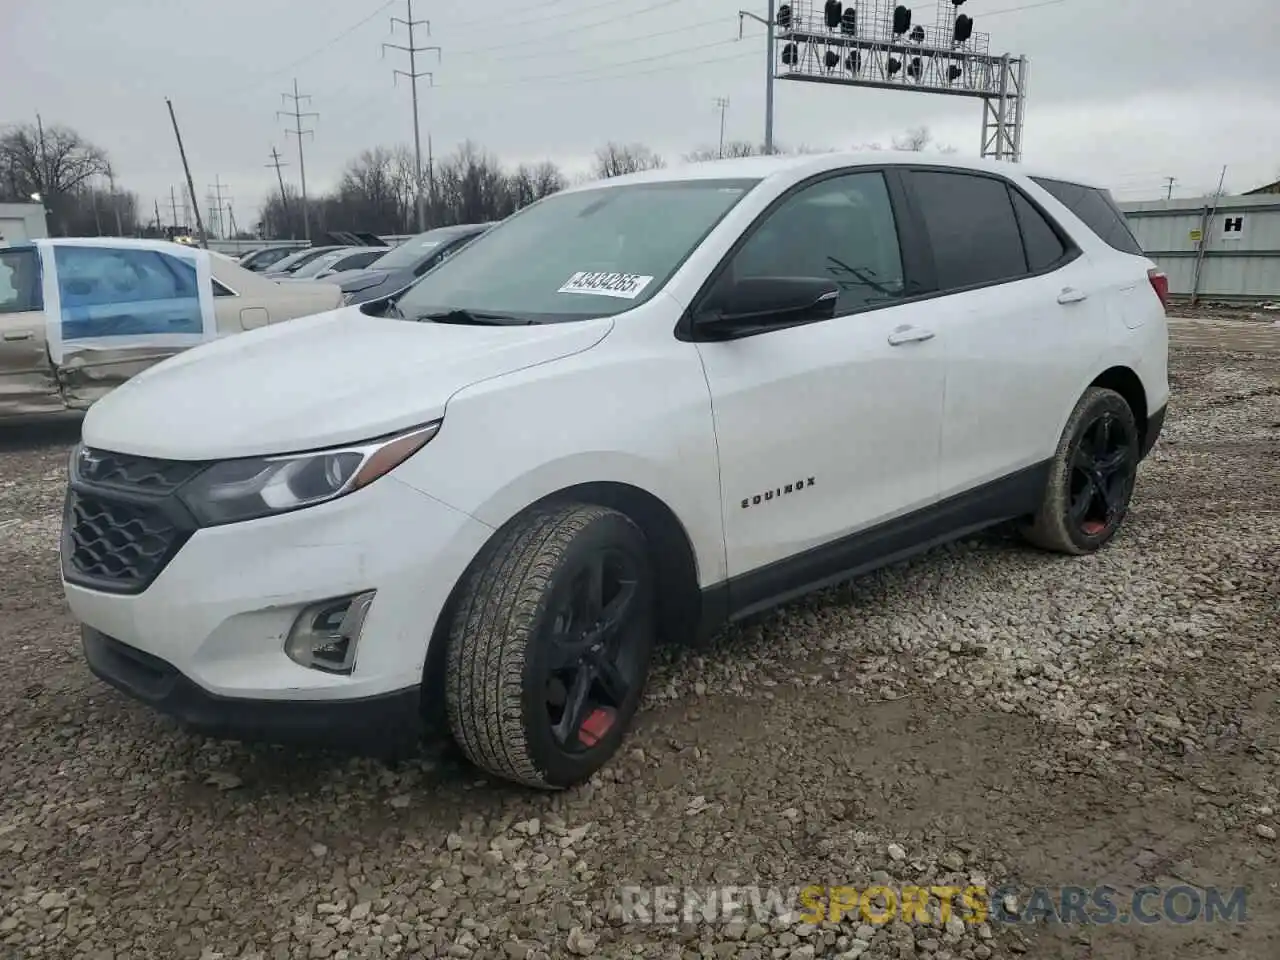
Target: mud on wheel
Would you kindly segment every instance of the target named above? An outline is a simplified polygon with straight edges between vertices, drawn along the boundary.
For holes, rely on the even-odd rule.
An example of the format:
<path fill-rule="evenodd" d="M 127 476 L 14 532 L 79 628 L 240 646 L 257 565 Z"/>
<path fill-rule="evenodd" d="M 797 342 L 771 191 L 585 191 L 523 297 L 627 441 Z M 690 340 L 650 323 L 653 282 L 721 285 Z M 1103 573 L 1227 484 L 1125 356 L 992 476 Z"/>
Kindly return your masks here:
<path fill-rule="evenodd" d="M 1095 551 L 1112 539 L 1125 518 L 1133 492 L 1140 455 L 1140 436 L 1132 409 L 1120 394 L 1105 388 L 1090 388 L 1077 404 L 1065 428 L 1051 466 L 1044 499 L 1038 513 L 1022 533 L 1031 543 L 1049 550 L 1071 554 L 1083 554 Z"/>
<path fill-rule="evenodd" d="M 464 584 L 450 627 L 445 678 L 446 710 L 454 739 L 472 762 L 496 776 L 545 789 L 563 788 L 586 780 L 615 753 L 637 709 L 649 668 L 654 642 L 654 585 L 647 544 L 641 530 L 622 513 L 595 505 L 573 504 L 535 511 L 517 519 L 484 554 Z"/>

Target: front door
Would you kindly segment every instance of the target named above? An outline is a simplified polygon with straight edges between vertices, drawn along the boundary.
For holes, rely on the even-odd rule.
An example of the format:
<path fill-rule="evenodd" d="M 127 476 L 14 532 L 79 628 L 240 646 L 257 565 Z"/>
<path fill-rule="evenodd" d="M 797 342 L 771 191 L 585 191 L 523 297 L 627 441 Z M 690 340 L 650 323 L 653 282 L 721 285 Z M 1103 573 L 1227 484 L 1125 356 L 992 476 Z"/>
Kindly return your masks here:
<path fill-rule="evenodd" d="M 57 241 L 44 247 L 44 296 L 48 321 L 50 352 L 67 406 L 83 408 L 138 373 L 165 358 L 217 336 L 208 252 L 145 241 L 116 244 L 109 240 Z"/>
<path fill-rule="evenodd" d="M 939 447 L 945 376 L 944 348 L 922 323 L 930 304 L 900 302 L 913 288 L 911 257 L 903 258 L 889 174 L 862 170 L 829 176 L 798 189 L 771 211 L 734 255 L 716 285 L 748 277 L 778 276 L 834 278 L 842 288 L 835 319 L 729 341 L 698 344 L 710 390 L 720 460 L 727 561 L 736 611 L 764 605 L 842 569 L 840 556 L 853 534 L 935 502 L 938 491 Z"/>
<path fill-rule="evenodd" d="M 58 391 L 46 345 L 46 327 L 40 281 L 39 253 L 33 245 L 0 249 L 0 417 L 45 413 L 62 409 L 63 404 Z"/>

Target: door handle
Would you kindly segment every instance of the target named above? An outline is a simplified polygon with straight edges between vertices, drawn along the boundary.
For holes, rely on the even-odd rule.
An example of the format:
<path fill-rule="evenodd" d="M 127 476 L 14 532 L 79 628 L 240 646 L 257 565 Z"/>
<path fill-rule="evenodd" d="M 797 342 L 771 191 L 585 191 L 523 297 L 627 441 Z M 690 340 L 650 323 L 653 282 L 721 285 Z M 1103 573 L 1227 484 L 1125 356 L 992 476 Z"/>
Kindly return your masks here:
<path fill-rule="evenodd" d="M 1087 293 L 1072 287 L 1064 287 L 1058 295 L 1057 300 L 1060 304 L 1066 304 L 1083 301 L 1088 297 Z"/>
<path fill-rule="evenodd" d="M 895 346 L 916 342 L 922 342 L 932 339 L 935 335 L 933 331 L 917 327 L 905 326 L 894 330 L 888 336 L 887 340 L 890 345 Z"/>
<path fill-rule="evenodd" d="M 30 340 L 34 336 L 33 332 L 29 330 L 23 331 L 5 331 L 3 335 L 3 340 L 7 342 L 14 341 Z"/>

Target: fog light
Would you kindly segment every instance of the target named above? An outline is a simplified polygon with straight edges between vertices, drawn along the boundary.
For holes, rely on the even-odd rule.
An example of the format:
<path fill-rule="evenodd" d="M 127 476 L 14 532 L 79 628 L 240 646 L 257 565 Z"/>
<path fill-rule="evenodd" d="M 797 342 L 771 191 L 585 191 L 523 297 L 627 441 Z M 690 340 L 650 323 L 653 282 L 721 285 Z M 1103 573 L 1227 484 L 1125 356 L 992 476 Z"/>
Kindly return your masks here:
<path fill-rule="evenodd" d="M 293 660 L 303 666 L 337 674 L 349 674 L 353 671 L 357 648 L 364 622 L 376 592 L 369 591 L 347 597 L 333 598 L 310 605 L 302 610 L 291 629 L 285 645 L 285 652 Z"/>

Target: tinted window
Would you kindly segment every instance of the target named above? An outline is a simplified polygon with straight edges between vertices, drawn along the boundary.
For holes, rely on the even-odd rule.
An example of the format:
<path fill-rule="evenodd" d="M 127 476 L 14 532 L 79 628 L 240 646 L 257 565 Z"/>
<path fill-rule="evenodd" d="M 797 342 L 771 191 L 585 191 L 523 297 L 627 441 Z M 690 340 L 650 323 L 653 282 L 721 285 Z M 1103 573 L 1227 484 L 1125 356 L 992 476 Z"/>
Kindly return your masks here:
<path fill-rule="evenodd" d="M 229 297 L 237 295 L 231 290 L 215 278 L 211 279 L 214 297 Z"/>
<path fill-rule="evenodd" d="M 903 268 L 895 220 L 883 175 L 877 172 L 851 174 L 827 179 L 803 189 L 782 203 L 740 248 L 730 265 L 727 280 L 772 276 L 835 279 L 841 290 L 836 313 L 843 314 L 902 297 L 904 286 Z"/>
<path fill-rule="evenodd" d="M 1018 190 L 1010 188 L 1010 192 L 1021 231 L 1029 269 L 1033 272 L 1044 270 L 1054 265 L 1066 255 L 1067 250 L 1058 234 L 1041 213 Z"/>
<path fill-rule="evenodd" d="M 383 254 L 383 248 L 372 248 L 371 250 L 349 255 L 338 262 L 332 269 L 336 270 L 347 270 L 360 269 L 369 265 Z"/>
<path fill-rule="evenodd" d="M 41 310 L 42 301 L 37 254 L 35 249 L 0 250 L 0 313 L 17 313 Z"/>
<path fill-rule="evenodd" d="M 993 178 L 946 172 L 913 172 L 910 179 L 931 245 L 939 289 L 946 290 L 1017 278 L 1028 273 L 1019 229 L 1004 181 Z"/>
<path fill-rule="evenodd" d="M 61 309 L 62 340 L 155 334 L 201 334 L 204 326 L 194 262 L 154 250 L 60 245 L 53 247 Z"/>
<path fill-rule="evenodd" d="M 1130 229 L 1124 216 L 1107 191 L 1051 179 L 1034 177 L 1033 181 L 1050 193 L 1080 219 L 1108 245 L 1122 252 L 1143 256 L 1143 250 Z"/>
<path fill-rule="evenodd" d="M 616 315 L 650 299 L 738 201 L 756 184 L 756 180 L 689 180 L 607 185 L 555 194 L 522 209 L 439 262 L 397 302 L 399 310 L 408 318 L 453 309 L 514 315 L 538 321 L 557 321 Z"/>

